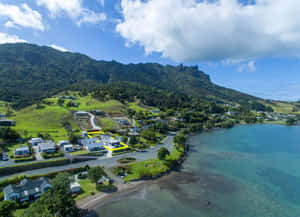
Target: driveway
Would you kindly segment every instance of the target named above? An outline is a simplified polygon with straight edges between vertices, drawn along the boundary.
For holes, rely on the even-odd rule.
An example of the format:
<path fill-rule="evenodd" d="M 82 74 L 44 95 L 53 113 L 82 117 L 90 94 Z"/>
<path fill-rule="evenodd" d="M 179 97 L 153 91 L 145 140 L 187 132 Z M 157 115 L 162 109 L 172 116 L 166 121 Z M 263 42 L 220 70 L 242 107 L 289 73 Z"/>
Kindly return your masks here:
<path fill-rule="evenodd" d="M 33 148 L 36 160 L 39 161 L 44 160 L 42 156 L 41 155 L 41 154 L 38 149 L 38 146 L 34 146 L 31 148 Z"/>
<path fill-rule="evenodd" d="M 74 168 L 82 167 L 86 165 L 89 165 L 90 167 L 101 166 L 99 165 L 104 166 L 105 169 L 109 169 L 113 167 L 117 166 L 120 164 L 116 161 L 122 158 L 129 157 L 133 157 L 137 159 L 137 161 L 142 161 L 150 159 L 156 158 L 158 150 L 162 147 L 166 147 L 170 152 L 173 150 L 174 144 L 173 146 L 173 141 L 174 135 L 171 135 L 167 137 L 166 138 L 162 144 L 159 144 L 151 148 L 144 152 L 134 152 L 126 154 L 115 156 L 110 157 L 112 158 L 108 158 L 105 156 L 101 157 L 96 160 L 94 160 L 73 164 L 64 165 L 62 166 L 52 167 L 40 169 L 30 171 L 26 171 L 18 174 L 14 174 L 14 175 L 18 175 L 22 174 L 27 175 L 33 175 L 44 174 L 52 172 L 61 171 Z M 8 176 L 4 176 L 0 177 L 0 180 L 4 180 L 3 179 L 12 177 L 12 175 Z"/>
<path fill-rule="evenodd" d="M 0 163 L 0 167 L 10 166 L 11 165 L 15 164 L 15 162 L 9 158 L 9 156 L 8 157 L 9 159 L 7 160 L 9 161 L 2 161 L 2 156 L 0 156 L 1 158 Z M 5 152 L 7 155 L 9 154 L 7 153 L 9 152 Z"/>
<path fill-rule="evenodd" d="M 101 130 L 102 128 L 101 127 L 96 125 L 95 120 L 95 115 L 91 114 L 93 113 L 88 113 L 90 116 L 90 122 L 92 126 L 93 129 L 97 130 Z"/>

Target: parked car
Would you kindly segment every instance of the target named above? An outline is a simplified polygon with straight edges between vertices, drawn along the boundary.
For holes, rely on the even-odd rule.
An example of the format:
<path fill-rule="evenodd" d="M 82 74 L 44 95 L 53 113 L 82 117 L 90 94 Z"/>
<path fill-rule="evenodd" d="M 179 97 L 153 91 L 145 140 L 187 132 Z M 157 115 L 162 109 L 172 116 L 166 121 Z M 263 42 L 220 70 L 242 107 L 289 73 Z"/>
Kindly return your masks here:
<path fill-rule="evenodd" d="M 2 160 L 4 161 L 8 161 L 8 156 L 2 156 Z"/>

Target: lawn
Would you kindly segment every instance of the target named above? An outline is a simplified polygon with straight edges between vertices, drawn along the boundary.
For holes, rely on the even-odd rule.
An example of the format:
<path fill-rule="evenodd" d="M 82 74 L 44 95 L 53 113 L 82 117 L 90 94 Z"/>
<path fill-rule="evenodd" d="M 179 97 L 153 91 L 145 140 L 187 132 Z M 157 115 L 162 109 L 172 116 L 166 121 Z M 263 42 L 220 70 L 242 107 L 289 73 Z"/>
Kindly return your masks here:
<path fill-rule="evenodd" d="M 33 105 L 28 107 L 17 112 L 15 118 L 13 118 L 16 122 L 16 129 L 23 135 L 25 130 L 28 132 L 28 136 L 36 136 L 38 132 L 48 133 L 52 136 L 55 141 L 64 140 L 68 138 L 66 130 L 62 127 L 61 120 L 70 114 L 68 110 L 56 105 L 52 105 L 50 106 L 46 105 L 44 109 L 37 109 L 35 105 Z"/>
<path fill-rule="evenodd" d="M 152 107 L 141 104 L 139 101 L 135 101 L 137 102 L 131 102 L 127 104 L 129 108 L 136 111 L 137 112 L 148 112 L 146 111 L 150 112 L 156 109 L 155 107 Z"/>
<path fill-rule="evenodd" d="M 104 129 L 116 129 L 116 127 L 115 122 L 110 119 L 107 117 L 100 117 L 96 119 L 97 123 L 98 124 Z"/>
<path fill-rule="evenodd" d="M 80 180 L 79 183 L 81 187 L 82 193 L 78 195 L 75 199 L 75 200 L 79 200 L 91 195 L 91 191 L 95 193 L 97 193 L 98 192 L 96 188 L 96 183 L 92 183 L 89 179 L 83 179 L 85 180 Z"/>
<path fill-rule="evenodd" d="M 260 101 L 260 103 L 265 104 L 267 106 L 271 106 L 273 108 L 274 112 L 279 113 L 289 113 L 293 111 L 294 106 L 292 104 L 285 102 L 277 102 L 279 101 L 275 102 L 274 100 L 273 104 L 262 102 L 264 101 Z"/>
<path fill-rule="evenodd" d="M 26 209 L 17 209 L 13 214 L 14 217 L 20 217 L 25 210 Z"/>
<path fill-rule="evenodd" d="M 86 150 L 81 150 L 74 152 L 70 152 L 69 154 L 73 156 L 83 155 L 87 155 L 89 152 Z"/>
<path fill-rule="evenodd" d="M 129 165 L 129 171 L 130 171 L 126 177 L 125 176 L 124 181 L 128 182 L 128 181 L 141 178 L 144 177 L 155 176 L 168 170 L 168 168 L 164 163 L 164 162 L 157 159 L 150 159 L 152 160 L 143 161 Z"/>

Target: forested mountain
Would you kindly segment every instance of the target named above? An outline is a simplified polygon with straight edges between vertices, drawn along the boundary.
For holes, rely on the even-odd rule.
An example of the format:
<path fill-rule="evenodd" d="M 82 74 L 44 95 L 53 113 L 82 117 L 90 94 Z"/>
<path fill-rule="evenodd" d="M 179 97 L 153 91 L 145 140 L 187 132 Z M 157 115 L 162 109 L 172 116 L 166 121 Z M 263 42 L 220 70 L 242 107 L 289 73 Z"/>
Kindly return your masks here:
<path fill-rule="evenodd" d="M 61 52 L 50 47 L 19 43 L 17 44 L 6 44 L 0 45 L 0 100 L 6 100 L 22 106 L 26 100 L 26 104 L 38 99 L 48 96 L 63 89 L 67 89 L 71 86 L 78 85 L 105 84 L 115 82 L 134 82 L 142 85 L 154 87 L 160 89 L 176 92 L 203 98 L 218 100 L 225 100 L 237 102 L 253 100 L 258 99 L 249 95 L 215 85 L 210 80 L 209 76 L 205 74 L 196 67 L 187 67 L 180 65 L 176 67 L 167 65 L 167 67 L 156 63 L 136 64 L 122 64 L 115 61 L 97 61 L 79 53 Z"/>

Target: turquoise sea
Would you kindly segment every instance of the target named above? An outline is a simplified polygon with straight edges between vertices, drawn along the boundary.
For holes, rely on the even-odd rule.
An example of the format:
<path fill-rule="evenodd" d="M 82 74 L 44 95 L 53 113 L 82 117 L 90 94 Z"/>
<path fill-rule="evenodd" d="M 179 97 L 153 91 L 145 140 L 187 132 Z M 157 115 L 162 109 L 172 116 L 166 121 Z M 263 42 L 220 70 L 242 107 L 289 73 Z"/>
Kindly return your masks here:
<path fill-rule="evenodd" d="M 190 137 L 189 142 L 191 148 L 188 159 L 183 165 L 183 169 L 159 180 L 143 185 L 137 192 L 124 196 L 120 199 L 95 208 L 100 217 L 223 217 L 300 217 L 300 127 L 290 127 L 278 125 L 247 125 L 237 126 L 228 130 L 216 130 Z"/>

